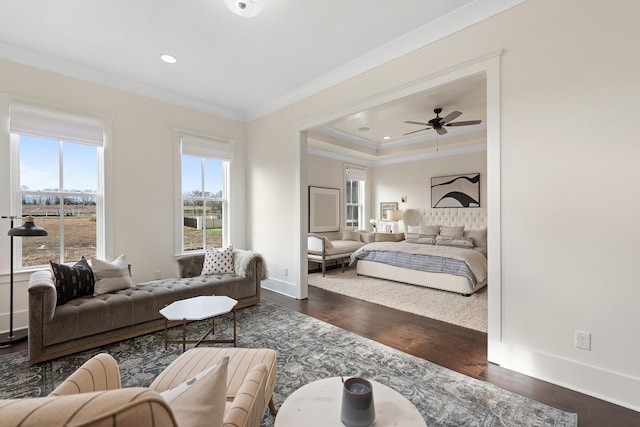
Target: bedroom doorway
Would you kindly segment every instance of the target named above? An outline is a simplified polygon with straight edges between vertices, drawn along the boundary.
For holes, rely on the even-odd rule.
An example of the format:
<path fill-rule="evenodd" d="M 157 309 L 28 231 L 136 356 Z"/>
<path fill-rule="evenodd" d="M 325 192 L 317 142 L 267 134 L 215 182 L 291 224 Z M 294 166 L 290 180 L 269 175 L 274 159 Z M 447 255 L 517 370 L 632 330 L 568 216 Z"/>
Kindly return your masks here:
<path fill-rule="evenodd" d="M 409 86 L 379 94 L 359 104 L 343 110 L 330 112 L 322 116 L 299 123 L 300 149 L 299 189 L 300 203 L 300 281 L 299 298 L 308 297 L 308 284 L 306 249 L 306 241 L 308 218 L 308 154 L 312 136 L 317 129 L 344 117 L 358 113 L 392 101 L 397 101 L 412 95 L 446 86 L 467 78 L 479 75 L 483 77 L 486 90 L 486 136 L 487 190 L 484 204 L 487 208 L 488 216 L 489 262 L 488 330 L 487 355 L 490 362 L 500 364 L 501 328 L 500 225 L 500 117 L 499 68 L 501 51 L 476 59 L 433 76 L 427 76 Z"/>

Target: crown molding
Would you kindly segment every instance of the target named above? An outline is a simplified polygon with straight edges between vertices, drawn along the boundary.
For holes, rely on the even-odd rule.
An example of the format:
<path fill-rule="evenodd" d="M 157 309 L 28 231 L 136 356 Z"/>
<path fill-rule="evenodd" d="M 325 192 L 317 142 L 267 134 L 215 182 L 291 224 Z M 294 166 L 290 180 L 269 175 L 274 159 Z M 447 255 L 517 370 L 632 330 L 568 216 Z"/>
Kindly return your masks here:
<path fill-rule="evenodd" d="M 529 0 L 477 0 L 454 11 L 415 30 L 333 70 L 318 78 L 262 106 L 246 111 L 246 121 L 254 120 L 290 105 L 370 70 L 439 40 L 527 1 Z"/>

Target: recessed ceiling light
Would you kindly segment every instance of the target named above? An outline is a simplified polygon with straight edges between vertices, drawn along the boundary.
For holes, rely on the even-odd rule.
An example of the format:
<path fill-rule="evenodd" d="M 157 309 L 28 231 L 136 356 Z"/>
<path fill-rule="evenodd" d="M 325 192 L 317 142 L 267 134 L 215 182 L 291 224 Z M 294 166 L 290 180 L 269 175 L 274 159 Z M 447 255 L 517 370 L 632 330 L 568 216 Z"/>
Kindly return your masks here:
<path fill-rule="evenodd" d="M 391 138 L 391 136 L 384 136 L 383 139 L 386 140 L 390 140 Z"/>
<path fill-rule="evenodd" d="M 371 129 L 368 127 L 362 127 L 358 128 L 358 130 L 364 132 L 364 131 L 368 131 Z"/>
<path fill-rule="evenodd" d="M 173 64 L 177 62 L 177 60 L 174 56 L 167 54 L 162 54 L 161 57 L 162 61 L 167 62 L 165 63 Z"/>

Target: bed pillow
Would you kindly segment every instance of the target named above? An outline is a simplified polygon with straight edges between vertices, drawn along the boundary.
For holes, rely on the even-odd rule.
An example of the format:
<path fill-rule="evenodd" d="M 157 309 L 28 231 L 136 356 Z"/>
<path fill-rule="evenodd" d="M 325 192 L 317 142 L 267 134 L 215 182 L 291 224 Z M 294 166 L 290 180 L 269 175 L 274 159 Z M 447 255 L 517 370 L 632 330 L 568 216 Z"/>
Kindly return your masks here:
<path fill-rule="evenodd" d="M 360 234 L 358 230 L 342 230 L 341 233 L 341 240 L 360 241 Z"/>
<path fill-rule="evenodd" d="M 438 233 L 442 236 L 449 237 L 463 237 L 464 235 L 464 226 L 443 226 L 441 227 L 440 228 L 440 233 Z"/>
<path fill-rule="evenodd" d="M 90 296 L 94 294 L 95 281 L 94 274 L 90 266 L 85 257 L 83 257 L 72 266 L 57 263 L 50 261 L 51 268 L 55 279 L 56 292 L 57 298 L 56 305 L 61 305 L 73 299 L 85 296 Z"/>
<path fill-rule="evenodd" d="M 483 229 L 469 229 L 464 231 L 464 237 L 468 237 L 473 239 L 475 247 L 487 248 L 487 229 L 485 228 Z"/>
<path fill-rule="evenodd" d="M 95 257 L 91 257 L 91 263 L 95 279 L 94 296 L 128 288 L 133 287 L 133 283 L 129 273 L 129 268 L 125 254 L 123 254 L 111 262 L 101 260 Z"/>
<path fill-rule="evenodd" d="M 415 226 L 407 226 L 407 232 L 412 234 L 435 235 L 439 235 L 441 226 L 439 225 L 426 225 L 422 224 Z"/>
<path fill-rule="evenodd" d="M 222 426 L 225 412 L 226 400 L 228 357 L 224 357 L 218 364 L 199 373 L 195 376 L 176 386 L 160 393 L 170 406 L 179 426 Z"/>
<path fill-rule="evenodd" d="M 205 248 L 205 256 L 201 275 L 212 275 L 234 273 L 234 267 L 233 246 L 231 245 L 224 249 L 209 247 Z"/>
<path fill-rule="evenodd" d="M 436 235 L 423 234 L 415 233 L 405 233 L 405 241 L 409 243 L 425 244 L 432 245 L 436 244 Z"/>
<path fill-rule="evenodd" d="M 472 238 L 464 237 L 460 237 L 444 236 L 440 235 L 436 237 L 436 245 L 441 246 L 445 246 L 465 248 L 471 249 L 475 246 Z"/>

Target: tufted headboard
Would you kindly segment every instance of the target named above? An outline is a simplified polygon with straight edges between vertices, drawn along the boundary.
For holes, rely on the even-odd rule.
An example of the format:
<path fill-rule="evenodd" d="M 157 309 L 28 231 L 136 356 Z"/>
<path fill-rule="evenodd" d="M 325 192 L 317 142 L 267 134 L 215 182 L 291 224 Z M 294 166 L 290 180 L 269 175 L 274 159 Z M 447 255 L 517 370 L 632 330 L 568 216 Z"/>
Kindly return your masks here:
<path fill-rule="evenodd" d="M 464 225 L 466 229 L 482 229 L 487 228 L 487 215 L 486 208 L 435 208 L 433 209 L 406 209 L 403 213 L 403 219 L 405 226 L 410 225 L 418 225 L 422 224 L 429 225 L 438 225 L 449 226 Z"/>

